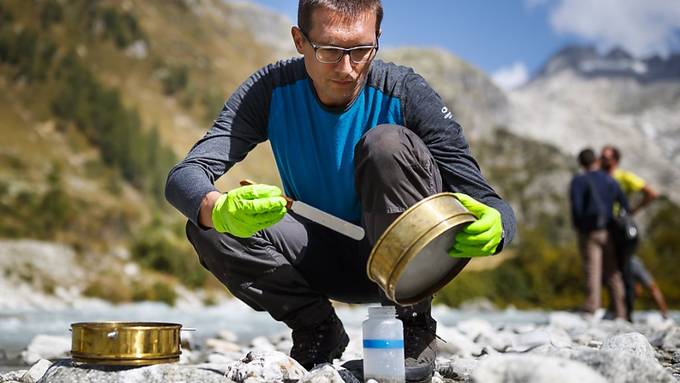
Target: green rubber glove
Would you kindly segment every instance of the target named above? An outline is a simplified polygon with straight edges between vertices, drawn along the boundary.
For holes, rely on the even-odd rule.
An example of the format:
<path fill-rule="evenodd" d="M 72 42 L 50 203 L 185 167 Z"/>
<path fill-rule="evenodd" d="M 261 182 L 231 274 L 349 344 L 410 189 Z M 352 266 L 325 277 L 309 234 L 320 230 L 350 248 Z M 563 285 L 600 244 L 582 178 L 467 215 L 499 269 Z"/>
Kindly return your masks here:
<path fill-rule="evenodd" d="M 484 204 L 463 193 L 454 193 L 457 198 L 461 203 L 465 207 L 477 217 L 477 221 L 470 224 L 462 231 L 457 234 L 455 238 L 455 244 L 449 251 L 449 255 L 456 258 L 460 257 L 464 258 L 486 256 L 495 254 L 497 248 L 503 237 L 503 232 L 501 216 L 498 210 Z"/>
<path fill-rule="evenodd" d="M 282 219 L 286 212 L 286 200 L 281 196 L 282 192 L 278 187 L 264 184 L 255 184 L 236 188 L 219 197 L 215 203 L 211 213 L 214 229 L 219 232 L 229 233 L 237 237 L 245 238 L 250 237 L 258 231 L 273 225 Z"/>

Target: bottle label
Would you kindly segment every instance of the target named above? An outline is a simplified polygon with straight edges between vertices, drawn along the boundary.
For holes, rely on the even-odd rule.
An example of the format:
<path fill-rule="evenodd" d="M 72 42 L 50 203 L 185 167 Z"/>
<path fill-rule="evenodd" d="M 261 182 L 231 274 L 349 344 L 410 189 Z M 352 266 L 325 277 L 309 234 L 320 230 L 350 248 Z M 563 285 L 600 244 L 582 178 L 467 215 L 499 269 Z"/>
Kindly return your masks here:
<path fill-rule="evenodd" d="M 364 339 L 363 342 L 363 347 L 369 349 L 399 349 L 404 348 L 404 341 L 400 339 L 388 340 L 390 339 Z"/>

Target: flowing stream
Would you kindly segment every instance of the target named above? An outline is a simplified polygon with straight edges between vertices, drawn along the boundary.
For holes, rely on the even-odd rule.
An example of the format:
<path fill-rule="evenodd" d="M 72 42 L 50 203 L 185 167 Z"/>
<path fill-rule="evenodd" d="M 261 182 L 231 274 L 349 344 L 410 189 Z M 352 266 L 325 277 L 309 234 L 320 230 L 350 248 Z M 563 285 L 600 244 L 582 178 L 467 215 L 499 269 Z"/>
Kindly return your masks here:
<path fill-rule="evenodd" d="M 9 309 L 0 312 L 0 367 L 0 372 L 18 364 L 21 351 L 26 348 L 35 335 L 42 334 L 70 337 L 70 324 L 75 322 L 120 320 L 121 321 L 156 321 L 180 323 L 186 328 L 196 328 L 191 336 L 199 346 L 205 339 L 215 336 L 220 330 L 229 330 L 237 336 L 239 343 L 246 343 L 258 336 L 269 336 L 288 331 L 286 326 L 274 320 L 266 313 L 256 312 L 239 301 L 231 300 L 215 306 L 197 307 L 171 307 L 161 303 L 147 302 L 117 305 L 100 302 L 91 302 L 75 307 L 47 310 L 31 309 Z M 547 324 L 549 311 L 522 311 L 511 309 L 492 311 L 460 310 L 435 305 L 432 316 L 444 325 L 451 326 L 459 321 L 472 318 L 484 319 L 493 324 Z M 359 328 L 367 315 L 367 306 L 341 306 L 336 309 L 345 326 Z M 675 311 L 672 316 L 677 322 L 680 318 L 680 312 Z"/>

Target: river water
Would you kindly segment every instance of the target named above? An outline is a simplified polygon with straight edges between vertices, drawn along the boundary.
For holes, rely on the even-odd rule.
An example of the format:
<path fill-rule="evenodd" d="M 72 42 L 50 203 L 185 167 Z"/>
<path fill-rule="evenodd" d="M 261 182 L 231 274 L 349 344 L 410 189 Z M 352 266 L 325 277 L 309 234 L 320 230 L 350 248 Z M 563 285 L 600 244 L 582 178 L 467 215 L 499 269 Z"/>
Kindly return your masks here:
<path fill-rule="evenodd" d="M 197 329 L 192 336 L 198 342 L 213 336 L 220 330 L 228 330 L 237 335 L 240 343 L 245 343 L 257 336 L 268 336 L 287 331 L 287 327 L 281 323 L 274 320 L 266 313 L 256 312 L 238 300 L 230 300 L 215 306 L 197 307 L 173 307 L 160 303 L 150 302 L 116 305 L 100 302 L 88 303 L 82 306 L 48 310 L 32 309 L 12 309 L 0 311 L 0 350 L 10 359 L 15 356 L 28 345 L 33 337 L 39 334 L 44 334 L 70 337 L 70 323 L 96 321 L 155 321 L 181 323 L 185 327 Z M 541 323 L 547 321 L 547 313 L 536 311 L 518 311 L 512 310 L 494 311 L 483 313 L 450 309 L 443 306 L 436 306 L 433 311 L 433 316 L 444 325 L 451 324 L 463 319 L 474 317 L 481 317 L 494 323 L 524 322 Z M 361 323 L 367 316 L 367 308 L 363 306 L 343 306 L 337 308 L 338 314 L 347 327 L 360 327 Z"/>
<path fill-rule="evenodd" d="M 237 335 L 239 343 L 245 343 L 257 336 L 269 336 L 288 331 L 286 326 L 274 320 L 266 313 L 256 312 L 238 300 L 229 300 L 215 306 L 197 307 L 173 307 L 160 303 L 147 302 L 130 304 L 114 305 L 102 302 L 91 302 L 75 307 L 46 310 L 34 309 L 7 309 L 0 311 L 0 366 L 0 370 L 7 370 L 9 365 L 16 364 L 21 351 L 25 349 L 35 335 L 44 334 L 70 337 L 70 323 L 93 321 L 155 321 L 181 323 L 184 327 L 197 329 L 192 335 L 193 341 L 200 345 L 206 338 L 215 336 L 220 330 L 228 330 Z M 511 309 L 495 311 L 481 311 L 452 309 L 444 306 L 434 306 L 433 317 L 444 326 L 452 326 L 459 321 L 472 318 L 484 319 L 495 325 L 524 323 L 541 324 L 547 323 L 550 312 L 544 311 L 523 311 Z M 337 308 L 338 314 L 346 326 L 358 328 L 367 316 L 367 306 L 342 306 Z M 673 312 L 673 316 L 676 321 L 680 320 L 680 312 Z"/>

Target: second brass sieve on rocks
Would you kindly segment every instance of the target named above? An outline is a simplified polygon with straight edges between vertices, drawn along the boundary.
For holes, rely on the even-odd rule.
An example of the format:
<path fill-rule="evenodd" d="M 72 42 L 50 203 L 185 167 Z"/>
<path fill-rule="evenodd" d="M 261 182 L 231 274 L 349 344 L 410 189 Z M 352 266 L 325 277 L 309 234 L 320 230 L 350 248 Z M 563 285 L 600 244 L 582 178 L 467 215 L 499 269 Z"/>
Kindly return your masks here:
<path fill-rule="evenodd" d="M 400 304 L 413 304 L 433 294 L 454 278 L 464 267 L 469 262 L 469 258 L 453 258 L 448 255 L 448 251 L 454 244 L 456 234 L 468 224 L 476 220 L 476 217 L 459 202 L 453 193 L 440 193 L 421 200 L 401 214 L 385 231 L 377 241 L 369 257 L 367 268 L 369 278 L 381 287 L 389 299 Z"/>
<path fill-rule="evenodd" d="M 180 353 L 180 332 L 182 325 L 174 323 L 150 322 L 82 322 L 71 324 L 72 338 L 71 354 L 74 361 L 89 364 L 98 364 L 120 366 L 140 366 L 163 363 L 178 362 Z"/>

